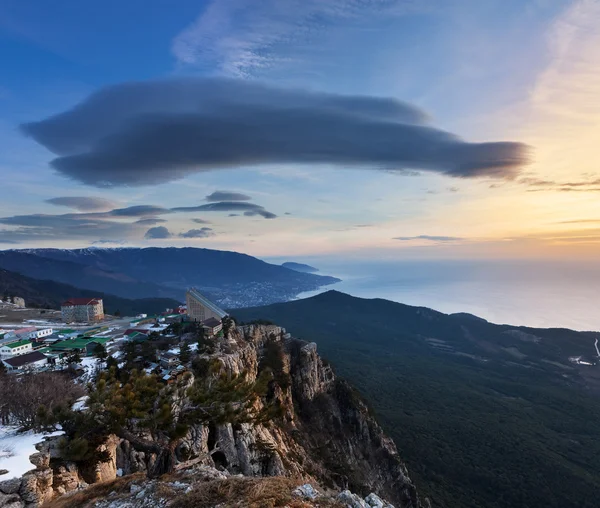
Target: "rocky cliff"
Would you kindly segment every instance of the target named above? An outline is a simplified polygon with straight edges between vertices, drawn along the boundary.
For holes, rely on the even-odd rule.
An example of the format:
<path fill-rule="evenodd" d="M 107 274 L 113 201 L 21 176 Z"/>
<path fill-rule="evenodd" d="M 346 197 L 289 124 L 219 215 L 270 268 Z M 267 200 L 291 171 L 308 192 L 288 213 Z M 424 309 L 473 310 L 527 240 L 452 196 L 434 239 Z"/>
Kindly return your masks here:
<path fill-rule="evenodd" d="M 266 397 L 260 404 L 275 404 L 281 410 L 271 422 L 211 426 L 193 425 L 176 450 L 178 460 L 199 467 L 217 468 L 228 475 L 242 475 L 246 477 L 289 477 L 318 485 L 325 491 L 339 492 L 347 490 L 364 497 L 374 493 L 388 500 L 397 507 L 418 508 L 421 503 L 393 442 L 385 435 L 355 391 L 345 382 L 336 377 L 332 369 L 317 355 L 317 345 L 289 338 L 283 329 L 276 326 L 250 325 L 232 328 L 213 354 L 202 356 L 203 360 L 230 374 L 243 374 L 251 381 L 257 380 L 263 369 L 272 369 L 273 375 Z M 112 458 L 92 471 L 80 469 L 76 464 L 62 460 L 57 447 L 50 442 L 40 445 L 40 453 L 31 457 L 37 469 L 24 477 L 20 482 L 0 483 L 0 506 L 32 506 L 99 481 L 113 480 L 118 476 L 147 471 L 155 457 L 136 451 L 128 441 L 113 436 L 103 445 Z"/>

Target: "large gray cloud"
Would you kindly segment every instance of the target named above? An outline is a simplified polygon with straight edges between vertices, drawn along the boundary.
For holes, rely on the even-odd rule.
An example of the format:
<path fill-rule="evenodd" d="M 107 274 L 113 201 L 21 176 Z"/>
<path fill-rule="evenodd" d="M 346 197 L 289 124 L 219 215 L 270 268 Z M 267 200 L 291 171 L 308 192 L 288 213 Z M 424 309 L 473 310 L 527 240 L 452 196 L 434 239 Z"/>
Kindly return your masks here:
<path fill-rule="evenodd" d="M 199 211 L 206 212 L 243 212 L 245 216 L 256 216 L 258 215 L 268 219 L 276 218 L 277 215 L 264 209 L 264 207 L 255 204 L 243 202 L 226 202 L 211 203 L 189 207 L 175 207 L 170 210 L 174 212 L 195 212 Z"/>
<path fill-rule="evenodd" d="M 54 205 L 67 207 L 86 212 L 90 212 L 108 210 L 112 209 L 116 206 L 115 203 L 107 199 L 96 197 L 72 196 L 66 197 L 58 197 L 47 199 L 46 202 Z"/>
<path fill-rule="evenodd" d="M 207 201 L 215 202 L 222 201 L 248 201 L 252 199 L 250 196 L 240 193 L 228 191 L 216 191 L 205 197 Z"/>
<path fill-rule="evenodd" d="M 468 143 L 452 134 L 427 125 L 425 115 L 418 109 L 394 99 L 335 95 L 273 88 L 251 82 L 216 79 L 173 79 L 164 81 L 123 83 L 101 89 L 72 109 L 44 120 L 23 125 L 23 131 L 59 156 L 50 163 L 55 169 L 67 176 L 83 183 L 98 186 L 160 184 L 198 171 L 272 163 L 325 163 L 345 166 L 352 165 L 381 169 L 414 169 L 434 171 L 460 177 L 490 176 L 513 177 L 527 160 L 526 146 L 512 142 Z"/>

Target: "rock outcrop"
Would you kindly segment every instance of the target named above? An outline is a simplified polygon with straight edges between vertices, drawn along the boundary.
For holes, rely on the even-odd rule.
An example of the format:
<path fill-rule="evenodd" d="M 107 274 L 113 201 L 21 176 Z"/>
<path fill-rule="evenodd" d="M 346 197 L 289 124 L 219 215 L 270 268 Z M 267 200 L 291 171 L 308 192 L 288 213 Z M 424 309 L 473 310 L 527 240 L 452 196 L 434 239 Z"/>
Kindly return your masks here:
<path fill-rule="evenodd" d="M 233 328 L 220 343 L 216 352 L 202 357 L 227 373 L 245 375 L 250 382 L 258 379 L 263 369 L 270 369 L 273 373 L 266 398 L 258 404 L 276 404 L 280 409 L 278 417 L 267 423 L 207 426 L 193 425 L 175 451 L 180 462 L 195 462 L 195 471 L 218 471 L 224 476 L 300 478 L 309 483 L 339 494 L 338 502 L 345 506 L 395 506 L 399 508 L 418 508 L 422 506 L 414 486 L 392 440 L 385 435 L 355 391 L 345 382 L 337 378 L 330 366 L 318 356 L 316 344 L 291 339 L 282 328 L 270 325 L 249 325 Z M 90 484 L 114 480 L 118 476 L 147 471 L 156 457 L 136 451 L 128 441 L 112 436 L 101 446 L 110 459 L 90 471 L 62 459 L 55 439 L 38 445 L 39 452 L 30 457 L 35 469 L 16 481 L 0 482 L 0 508 L 32 507 L 54 498 L 84 489 Z M 298 491 L 304 498 L 315 493 L 305 486 Z M 378 496 L 389 501 L 384 503 Z"/>

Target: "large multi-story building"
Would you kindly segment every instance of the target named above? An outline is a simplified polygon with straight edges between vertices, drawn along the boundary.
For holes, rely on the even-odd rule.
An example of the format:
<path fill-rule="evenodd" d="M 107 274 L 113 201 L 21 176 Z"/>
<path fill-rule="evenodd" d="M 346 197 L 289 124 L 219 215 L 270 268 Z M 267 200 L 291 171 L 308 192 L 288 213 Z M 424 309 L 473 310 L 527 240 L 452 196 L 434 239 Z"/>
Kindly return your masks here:
<path fill-rule="evenodd" d="M 79 322 L 97 322 L 104 319 L 103 299 L 95 298 L 73 298 L 62 303 L 61 307 L 62 319 L 64 323 Z"/>
<path fill-rule="evenodd" d="M 204 321 L 210 318 L 214 318 L 220 321 L 228 314 L 201 294 L 194 288 L 190 288 L 186 293 L 187 313 L 190 319 L 194 321 Z"/>

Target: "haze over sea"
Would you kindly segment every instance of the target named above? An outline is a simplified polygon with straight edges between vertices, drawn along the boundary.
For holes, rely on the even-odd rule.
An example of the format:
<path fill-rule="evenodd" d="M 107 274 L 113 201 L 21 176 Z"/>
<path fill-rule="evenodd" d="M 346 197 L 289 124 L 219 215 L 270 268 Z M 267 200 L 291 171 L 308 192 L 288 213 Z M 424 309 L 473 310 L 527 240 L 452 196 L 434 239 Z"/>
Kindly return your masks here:
<path fill-rule="evenodd" d="M 428 307 L 445 313 L 466 312 L 476 315 L 495 323 L 540 327 L 563 327 L 578 330 L 600 330 L 600 264 L 587 262 L 479 261 L 385 261 L 375 262 L 353 261 L 336 261 L 329 258 L 311 258 L 303 261 L 320 269 L 319 273 L 339 277 L 342 282 L 300 295 L 301 299 L 332 289 L 365 298 L 381 298 L 411 305 Z"/>

